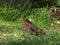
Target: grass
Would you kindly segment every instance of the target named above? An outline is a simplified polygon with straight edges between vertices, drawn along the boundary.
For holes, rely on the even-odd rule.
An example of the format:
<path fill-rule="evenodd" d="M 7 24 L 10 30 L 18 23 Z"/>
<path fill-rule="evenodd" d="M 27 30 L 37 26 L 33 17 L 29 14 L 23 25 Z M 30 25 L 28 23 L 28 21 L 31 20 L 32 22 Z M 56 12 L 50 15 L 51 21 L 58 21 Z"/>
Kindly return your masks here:
<path fill-rule="evenodd" d="M 47 27 L 47 31 L 46 31 L 46 34 L 40 34 L 41 35 L 35 36 L 35 35 L 30 35 L 30 34 L 24 31 L 23 24 L 19 20 L 18 21 L 12 22 L 12 21 L 5 21 L 6 20 L 0 19 L 0 45 L 60 45 L 60 25 L 51 26 L 51 27 L 49 26 L 49 28 Z M 36 20 L 37 18 L 33 16 L 31 16 L 34 15 L 33 13 L 30 16 L 29 18 L 33 19 L 32 22 L 38 26 L 40 24 L 38 19 L 38 22 L 37 21 L 34 23 L 34 20 Z M 35 16 L 38 15 L 40 17 L 40 15 L 42 16 L 43 14 L 46 14 L 46 12 L 45 12 L 46 10 L 44 10 L 44 12 L 43 12 L 43 9 L 42 11 L 41 14 L 38 13 L 39 11 L 41 11 L 41 10 L 39 10 L 37 11 L 37 14 L 34 12 L 35 13 Z M 46 25 L 44 25 L 44 22 L 41 21 L 41 20 L 45 19 L 45 17 L 43 16 L 44 18 L 42 19 L 41 17 L 41 19 L 40 22 L 42 22 L 45 27 Z M 45 31 L 46 29 L 43 28 Z M 39 14 L 39 15 L 38 14 Z M 34 17 L 34 18 L 33 17 Z M 49 19 L 49 18 L 48 18 Z M 48 20 L 49 21 L 49 20 Z M 36 22 L 37 22 L 37 23 Z M 41 25 L 42 26 L 42 25 Z"/>
<path fill-rule="evenodd" d="M 3 20 L 0 20 L 0 45 L 60 45 L 60 28 L 59 27 L 60 25 L 55 25 L 54 27 L 50 27 L 52 28 L 47 31 L 50 31 L 45 33 L 47 34 L 35 36 L 33 35 L 29 35 L 29 33 L 25 32 L 23 29 L 22 23 L 18 22 L 7 22 Z M 5 22 L 5 23 L 4 24 L 4 22 Z"/>
<path fill-rule="evenodd" d="M 15 22 L 12 22 L 12 21 L 5 21 L 6 20 L 0 19 L 0 45 L 60 45 L 60 28 L 59 27 L 60 27 L 60 25 L 55 25 L 55 26 L 50 27 L 47 29 L 48 31 L 46 32 L 46 34 L 43 34 L 43 35 L 38 35 L 38 36 L 35 36 L 35 35 L 30 35 L 30 34 L 24 31 L 23 24 L 21 22 L 18 21 L 17 22 L 15 21 Z M 34 23 L 34 21 L 37 18 L 33 16 L 33 17 L 31 17 L 32 15 L 34 15 L 33 13 L 30 16 L 29 18 L 33 19 L 32 22 L 38 26 L 40 24 L 39 21 L 38 22 L 37 21 Z M 41 11 L 41 10 L 39 10 L 37 11 L 37 14 L 35 15 L 36 16 L 36 15 L 39 14 L 39 17 L 40 15 L 43 15 L 43 12 L 41 12 L 41 14 L 38 13 L 39 11 Z M 46 25 L 44 25 L 44 22 L 42 22 L 45 27 Z M 41 20 L 44 20 L 41 18 Z M 45 28 L 44 30 L 46 30 Z M 34 18 L 33 17 L 34 17 Z M 37 23 L 36 23 L 37 22 Z"/>
<path fill-rule="evenodd" d="M 29 17 L 30 18 L 32 22 L 38 26 L 45 28 L 49 27 L 51 24 L 51 18 L 50 20 L 51 13 L 50 15 L 51 11 L 52 10 L 47 10 L 47 8 L 43 8 L 39 9 L 40 8 L 36 9 L 32 9 L 32 11 Z M 37 12 L 36 13 L 36 11 L 37 11 Z"/>
<path fill-rule="evenodd" d="M 19 9 L 17 10 L 17 9 L 14 9 L 9 7 L 3 7 L 3 8 L 0 8 L 0 45 L 60 45 L 60 24 L 57 25 L 56 23 L 55 25 L 52 26 L 50 26 L 51 25 L 51 22 L 50 22 L 50 10 L 49 11 L 46 9 L 45 8 L 42 8 L 42 9 L 33 9 L 31 12 L 29 12 L 29 9 L 25 11 L 22 12 L 20 12 L 20 10 Z M 17 16 L 19 18 L 27 16 L 27 18 L 29 18 L 32 19 L 32 23 L 34 23 L 36 25 L 43 28 L 44 30 L 48 30 L 46 31 L 46 34 L 40 34 L 41 35 L 35 36 L 35 35 L 30 35 L 29 33 L 24 31 L 23 24 L 21 22 L 19 22 L 19 19 L 17 19 Z M 16 21 L 16 18 L 18 21 Z M 7 20 L 9 20 L 8 22 Z M 2 19 L 2 18 L 4 18 Z M 12 16 L 12 17 L 11 16 Z M 7 17 L 7 18 L 6 17 Z M 4 19 L 4 20 L 3 20 Z M 12 22 L 13 21 L 13 22 Z"/>

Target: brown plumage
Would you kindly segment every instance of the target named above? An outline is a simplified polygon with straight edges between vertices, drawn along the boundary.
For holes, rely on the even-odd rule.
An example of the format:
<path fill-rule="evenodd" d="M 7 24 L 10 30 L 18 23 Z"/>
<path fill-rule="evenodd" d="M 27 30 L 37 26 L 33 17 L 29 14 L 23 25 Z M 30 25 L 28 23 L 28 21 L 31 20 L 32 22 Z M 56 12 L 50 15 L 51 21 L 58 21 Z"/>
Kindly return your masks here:
<path fill-rule="evenodd" d="M 22 19 L 19 20 L 24 24 L 24 27 L 25 31 L 29 32 L 31 34 L 38 35 L 40 33 L 44 33 L 43 29 L 38 28 L 37 26 L 27 19 L 22 18 Z"/>

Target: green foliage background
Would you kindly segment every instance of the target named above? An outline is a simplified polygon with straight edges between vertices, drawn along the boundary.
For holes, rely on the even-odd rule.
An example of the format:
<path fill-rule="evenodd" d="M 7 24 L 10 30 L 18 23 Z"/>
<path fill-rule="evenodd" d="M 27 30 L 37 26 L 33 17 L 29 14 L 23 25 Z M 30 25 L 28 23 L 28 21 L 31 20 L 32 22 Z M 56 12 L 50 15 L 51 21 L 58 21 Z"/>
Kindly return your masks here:
<path fill-rule="evenodd" d="M 56 4 L 59 5 L 59 2 L 60 2 L 59 0 L 49 0 L 46 2 L 46 0 L 38 0 L 37 3 L 40 4 L 41 1 L 43 6 L 45 6 L 45 8 L 42 8 L 42 9 L 34 9 L 34 8 L 31 8 L 32 4 L 30 4 L 31 5 L 26 8 L 26 5 L 27 3 L 24 6 L 21 6 L 21 4 L 17 4 L 17 7 L 14 7 L 13 6 L 11 7 L 11 5 L 13 4 L 13 0 L 11 0 L 11 1 L 8 6 L 6 1 L 2 1 L 6 3 L 3 6 L 0 7 L 0 19 L 6 20 L 5 21 L 13 21 L 14 22 L 20 19 L 20 18 L 31 18 L 32 19 L 32 21 L 34 24 L 41 26 L 41 27 L 46 27 L 47 26 L 47 27 L 51 25 L 50 15 L 51 15 L 50 13 L 51 13 L 51 10 L 48 10 L 46 7 L 46 6 L 51 4 L 53 6 L 53 5 L 56 5 Z M 43 4 L 46 4 L 46 5 L 43 5 Z M 34 2 L 34 1 L 33 2 Z M 36 2 L 36 1 L 35 1 Z M 58 3 L 58 4 L 57 3 Z M 26 8 L 26 9 L 25 8 Z"/>
<path fill-rule="evenodd" d="M 33 9 L 29 17 L 30 19 L 31 17 L 32 22 L 35 24 L 44 28 L 49 27 L 51 24 L 51 19 L 50 18 L 51 14 L 51 10 L 47 10 L 47 8 L 43 8 L 39 9 Z"/>
<path fill-rule="evenodd" d="M 47 5 L 46 4 L 50 3 L 48 1 L 48 3 L 43 1 L 46 1 L 44 0 L 40 0 L 38 1 L 42 1 L 45 3 L 41 3 L 46 5 L 45 6 L 47 7 L 43 8 L 31 8 L 32 4 L 26 8 L 26 4 L 23 6 L 21 6 L 21 4 L 16 5 L 18 6 L 11 6 L 13 5 L 13 0 L 9 0 L 9 1 L 12 1 L 10 2 L 10 3 L 8 6 L 7 3 L 8 0 L 3 0 L 1 1 L 3 1 L 3 5 L 1 5 L 0 10 L 0 45 L 60 45 L 60 25 L 57 26 L 57 25 L 50 27 L 51 23 L 50 14 L 51 16 L 51 8 L 49 11 Z M 33 35 L 31 35 L 28 33 L 24 31 L 23 25 L 20 21 L 21 18 L 26 18 L 31 19 L 31 22 L 37 26 L 40 27 L 42 27 L 44 30 L 45 32 L 45 28 L 49 28 L 46 32 L 45 34 L 41 34 L 37 36 Z M 57 0 L 58 1 L 58 4 L 55 4 L 55 2 L 56 0 L 48 0 L 51 1 L 52 6 L 53 5 L 57 5 L 60 6 L 60 1 L 59 3 L 60 0 Z M 39 2 L 38 4 L 40 4 Z"/>

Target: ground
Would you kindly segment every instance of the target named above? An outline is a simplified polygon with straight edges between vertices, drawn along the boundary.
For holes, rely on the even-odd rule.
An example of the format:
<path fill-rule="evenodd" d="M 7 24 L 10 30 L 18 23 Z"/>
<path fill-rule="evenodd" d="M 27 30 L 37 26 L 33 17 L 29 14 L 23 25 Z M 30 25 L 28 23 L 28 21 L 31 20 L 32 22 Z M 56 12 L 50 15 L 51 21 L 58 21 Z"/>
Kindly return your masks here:
<path fill-rule="evenodd" d="M 33 35 L 31 35 L 28 33 L 24 31 L 22 23 L 16 22 L 18 23 L 12 22 L 7 22 L 9 21 L 6 22 L 2 20 L 0 20 L 0 45 L 60 45 L 60 25 L 56 25 L 58 24 L 52 26 L 47 29 L 48 30 L 45 35 L 44 33 L 43 35 L 41 34 L 37 36 Z M 45 30 L 46 30 L 46 29 L 45 28 Z"/>

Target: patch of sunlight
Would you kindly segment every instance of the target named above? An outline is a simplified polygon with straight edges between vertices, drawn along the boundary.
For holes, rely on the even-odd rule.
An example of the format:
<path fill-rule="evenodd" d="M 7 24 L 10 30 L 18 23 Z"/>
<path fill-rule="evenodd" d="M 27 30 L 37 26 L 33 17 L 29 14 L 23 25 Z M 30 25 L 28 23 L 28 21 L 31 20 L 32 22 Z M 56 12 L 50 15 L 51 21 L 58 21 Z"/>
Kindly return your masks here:
<path fill-rule="evenodd" d="M 5 22 L 0 22 L 0 25 L 9 26 L 10 26 L 10 24 Z"/>
<path fill-rule="evenodd" d="M 3 33 L 0 35 L 1 37 L 0 38 L 5 40 L 6 39 L 11 39 L 12 37 L 12 40 L 16 41 L 21 40 L 19 41 L 25 40 L 25 38 L 23 32 L 15 31 L 11 33 Z"/>
<path fill-rule="evenodd" d="M 6 22 L 2 20 L 0 20 L 0 27 L 1 25 L 8 26 L 12 26 L 13 25 L 14 27 L 15 24 L 11 22 Z"/>

